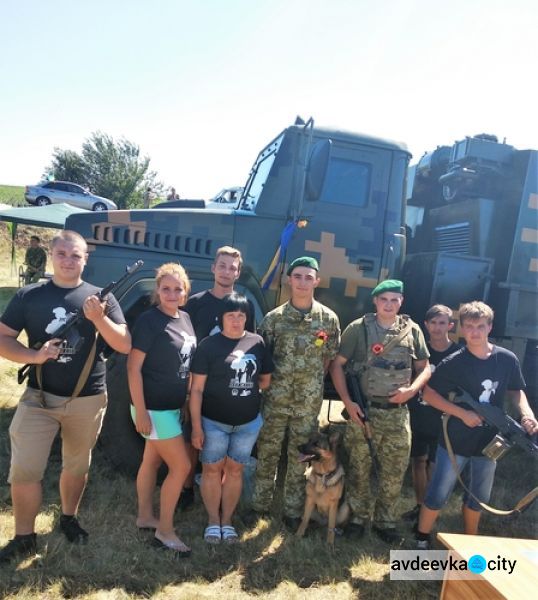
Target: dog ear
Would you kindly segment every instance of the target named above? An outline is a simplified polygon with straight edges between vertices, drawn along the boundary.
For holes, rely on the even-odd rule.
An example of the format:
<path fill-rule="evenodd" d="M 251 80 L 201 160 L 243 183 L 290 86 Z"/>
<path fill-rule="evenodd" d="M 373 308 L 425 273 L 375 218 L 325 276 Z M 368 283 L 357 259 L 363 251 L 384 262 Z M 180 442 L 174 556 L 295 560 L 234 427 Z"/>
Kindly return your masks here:
<path fill-rule="evenodd" d="M 327 433 L 329 433 L 329 441 L 330 445 L 333 450 L 339 445 L 342 439 L 342 434 L 339 430 L 335 430 Z"/>

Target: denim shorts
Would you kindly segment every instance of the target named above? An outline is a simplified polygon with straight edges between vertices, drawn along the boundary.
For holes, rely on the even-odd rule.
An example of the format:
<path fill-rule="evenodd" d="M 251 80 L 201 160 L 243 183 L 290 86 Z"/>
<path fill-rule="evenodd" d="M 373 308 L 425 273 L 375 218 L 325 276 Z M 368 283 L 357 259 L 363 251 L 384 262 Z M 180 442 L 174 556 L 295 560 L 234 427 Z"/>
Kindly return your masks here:
<path fill-rule="evenodd" d="M 227 457 L 240 464 L 244 465 L 249 463 L 251 452 L 263 424 L 263 420 L 260 413 L 255 419 L 242 425 L 234 426 L 215 421 L 202 416 L 202 426 L 204 434 L 204 442 L 200 458 L 201 462 L 207 464 L 217 463 Z"/>
<path fill-rule="evenodd" d="M 435 468 L 425 496 L 424 503 L 426 507 L 432 510 L 439 510 L 445 505 L 453 490 L 457 480 L 457 476 L 447 451 L 443 446 L 438 446 L 435 461 Z M 464 480 L 471 492 L 483 503 L 487 503 L 490 497 L 496 466 L 496 462 L 484 456 L 467 457 L 455 455 L 460 474 L 468 464 L 468 471 Z M 475 499 L 464 491 L 463 504 L 472 510 L 480 511 L 481 507 Z"/>

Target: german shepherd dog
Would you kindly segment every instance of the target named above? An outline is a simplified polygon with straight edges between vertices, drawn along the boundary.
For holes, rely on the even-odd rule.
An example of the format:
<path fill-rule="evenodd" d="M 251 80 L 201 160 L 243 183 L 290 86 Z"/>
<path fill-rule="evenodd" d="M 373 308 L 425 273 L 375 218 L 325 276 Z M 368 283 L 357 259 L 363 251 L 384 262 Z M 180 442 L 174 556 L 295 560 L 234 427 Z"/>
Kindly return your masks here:
<path fill-rule="evenodd" d="M 350 511 L 348 503 L 343 500 L 344 486 L 344 470 L 337 457 L 337 448 L 341 439 L 341 434 L 336 431 L 331 432 L 327 427 L 312 435 L 308 442 L 297 447 L 301 454 L 299 461 L 309 464 L 305 471 L 306 485 L 306 499 L 302 521 L 296 534 L 299 538 L 304 535 L 311 518 L 328 524 L 327 541 L 329 545 L 334 546 L 336 525 L 341 525 L 349 519 Z"/>

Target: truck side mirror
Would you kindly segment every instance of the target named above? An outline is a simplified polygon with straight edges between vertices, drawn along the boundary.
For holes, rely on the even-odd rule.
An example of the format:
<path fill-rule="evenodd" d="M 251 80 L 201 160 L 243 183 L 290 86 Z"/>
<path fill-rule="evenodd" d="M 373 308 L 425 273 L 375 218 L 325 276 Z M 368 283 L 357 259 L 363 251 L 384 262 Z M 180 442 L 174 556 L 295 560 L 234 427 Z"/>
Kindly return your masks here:
<path fill-rule="evenodd" d="M 327 172 L 331 152 L 332 140 L 328 139 L 317 142 L 312 148 L 307 168 L 305 187 L 305 199 L 308 201 L 317 201 L 321 195 Z"/>

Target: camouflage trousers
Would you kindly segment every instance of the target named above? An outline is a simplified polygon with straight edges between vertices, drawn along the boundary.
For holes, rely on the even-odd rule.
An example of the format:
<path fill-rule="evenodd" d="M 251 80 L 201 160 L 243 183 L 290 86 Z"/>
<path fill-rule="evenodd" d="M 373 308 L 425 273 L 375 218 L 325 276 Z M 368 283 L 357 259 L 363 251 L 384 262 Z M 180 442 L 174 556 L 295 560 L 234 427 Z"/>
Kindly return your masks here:
<path fill-rule="evenodd" d="M 282 450 L 287 451 L 287 468 L 284 484 L 284 515 L 291 517 L 300 517 L 303 513 L 305 497 L 305 481 L 304 477 L 305 465 L 298 462 L 298 451 L 297 446 L 307 441 L 310 435 L 317 427 L 317 417 L 319 409 L 308 416 L 291 414 L 288 406 L 284 411 L 277 406 L 266 405 L 264 409 L 264 424 L 257 441 L 258 455 L 252 508 L 259 512 L 267 512 L 271 505 L 275 490 L 276 473 Z M 287 449 L 282 447 L 286 434 L 288 433 Z"/>
<path fill-rule="evenodd" d="M 349 464 L 346 475 L 346 497 L 353 512 L 352 522 L 363 524 L 369 523 L 373 515 L 374 524 L 382 528 L 394 527 L 396 523 L 395 506 L 400 495 L 404 476 L 408 464 L 411 440 L 409 413 L 407 408 L 386 410 L 371 408 L 369 416 L 372 430 L 373 444 L 379 459 L 380 470 L 377 496 L 372 492 L 370 478 L 371 460 L 366 442 L 361 428 L 353 423 L 348 423 L 344 439 L 344 444 L 349 454 Z"/>

